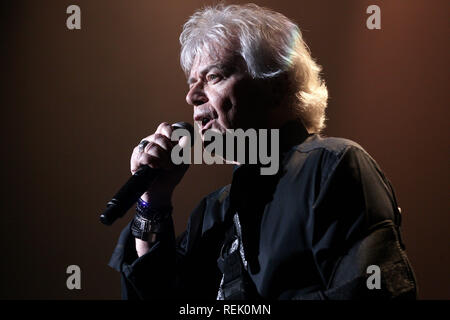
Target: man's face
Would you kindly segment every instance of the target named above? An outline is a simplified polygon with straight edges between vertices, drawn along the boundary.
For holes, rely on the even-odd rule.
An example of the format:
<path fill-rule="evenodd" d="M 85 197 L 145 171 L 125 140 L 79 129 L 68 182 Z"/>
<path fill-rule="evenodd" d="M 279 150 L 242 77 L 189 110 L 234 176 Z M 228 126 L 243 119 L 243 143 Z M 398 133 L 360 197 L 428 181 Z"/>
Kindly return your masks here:
<path fill-rule="evenodd" d="M 248 73 L 244 60 L 228 51 L 224 50 L 217 50 L 217 54 L 213 56 L 205 54 L 196 56 L 188 78 L 189 90 L 186 97 L 186 102 L 194 107 L 194 120 L 199 126 L 202 139 L 206 130 L 213 129 L 223 133 L 228 129 L 264 127 L 265 121 L 264 117 L 265 113 L 261 98 L 262 94 L 258 80 L 252 79 Z"/>

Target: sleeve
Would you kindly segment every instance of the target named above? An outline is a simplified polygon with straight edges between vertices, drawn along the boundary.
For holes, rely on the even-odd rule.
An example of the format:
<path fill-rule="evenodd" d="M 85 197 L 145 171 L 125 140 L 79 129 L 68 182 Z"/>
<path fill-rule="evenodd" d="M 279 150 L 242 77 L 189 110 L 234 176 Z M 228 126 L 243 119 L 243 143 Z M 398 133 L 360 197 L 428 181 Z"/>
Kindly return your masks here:
<path fill-rule="evenodd" d="M 121 233 L 108 265 L 117 271 L 121 273 L 122 299 L 144 299 L 163 298 L 170 294 L 171 289 L 175 287 L 175 277 L 176 254 L 175 240 L 172 221 L 167 221 L 166 231 L 159 238 L 146 254 L 138 258 L 135 246 L 135 239 L 131 233 L 131 222 L 125 227 Z"/>
<path fill-rule="evenodd" d="M 354 146 L 346 148 L 333 164 L 330 174 L 324 178 L 316 200 L 313 205 L 309 232 L 311 249 L 316 266 L 322 280 L 324 290 L 305 295 L 294 296 L 293 299 L 353 299 L 376 298 L 384 299 L 401 298 L 416 298 L 415 278 L 405 252 L 400 233 L 400 214 L 392 187 L 374 160 L 363 150 Z"/>
<path fill-rule="evenodd" d="M 185 287 L 186 276 L 194 276 L 186 274 L 187 262 L 192 254 L 188 248 L 195 240 L 199 233 L 205 208 L 205 200 L 204 198 L 191 214 L 186 231 L 176 239 L 175 236 L 172 217 L 166 223 L 165 232 L 160 234 L 157 240 L 147 253 L 138 258 L 135 246 L 135 239 L 131 233 L 131 222 L 125 227 L 121 233 L 108 265 L 117 271 L 121 273 L 122 299 L 173 299 L 182 298 L 185 292 L 181 289 Z"/>

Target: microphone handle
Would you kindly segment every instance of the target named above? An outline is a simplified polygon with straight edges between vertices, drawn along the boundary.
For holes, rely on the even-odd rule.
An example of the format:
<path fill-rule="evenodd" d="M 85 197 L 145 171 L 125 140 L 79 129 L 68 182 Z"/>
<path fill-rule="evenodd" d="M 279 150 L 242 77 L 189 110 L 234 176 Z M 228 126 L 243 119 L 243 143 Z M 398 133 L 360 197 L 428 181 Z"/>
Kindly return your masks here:
<path fill-rule="evenodd" d="M 147 166 L 143 166 L 136 171 L 122 187 L 107 204 L 107 208 L 105 210 L 100 216 L 100 221 L 106 225 L 110 225 L 118 218 L 122 217 L 148 188 L 153 181 L 160 173 L 163 169 L 157 169 Z"/>

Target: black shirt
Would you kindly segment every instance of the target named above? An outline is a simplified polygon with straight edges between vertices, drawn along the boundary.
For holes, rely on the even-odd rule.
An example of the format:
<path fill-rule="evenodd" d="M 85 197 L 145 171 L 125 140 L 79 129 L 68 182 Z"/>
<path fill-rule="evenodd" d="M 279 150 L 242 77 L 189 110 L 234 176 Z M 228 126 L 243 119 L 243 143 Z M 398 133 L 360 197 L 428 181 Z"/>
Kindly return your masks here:
<path fill-rule="evenodd" d="M 216 263 L 233 214 L 238 213 L 242 229 L 242 239 L 248 264 L 248 273 L 260 297 L 267 299 L 352 299 L 368 297 L 416 297 L 415 279 L 405 252 L 400 233 L 400 215 L 392 187 L 376 163 L 362 147 L 350 140 L 338 138 L 325 138 L 315 134 L 308 134 L 302 125 L 291 124 L 281 129 L 281 162 L 278 174 L 270 176 L 260 175 L 258 165 L 242 165 L 234 170 L 232 183 L 204 197 L 192 212 L 185 232 L 175 240 L 172 220 L 168 221 L 167 230 L 146 254 L 138 258 L 129 225 L 123 230 L 109 264 L 122 274 L 123 299 L 144 298 L 216 299 L 222 274 Z M 367 284 L 368 268 L 372 264 L 381 268 L 381 289 L 369 290 Z"/>

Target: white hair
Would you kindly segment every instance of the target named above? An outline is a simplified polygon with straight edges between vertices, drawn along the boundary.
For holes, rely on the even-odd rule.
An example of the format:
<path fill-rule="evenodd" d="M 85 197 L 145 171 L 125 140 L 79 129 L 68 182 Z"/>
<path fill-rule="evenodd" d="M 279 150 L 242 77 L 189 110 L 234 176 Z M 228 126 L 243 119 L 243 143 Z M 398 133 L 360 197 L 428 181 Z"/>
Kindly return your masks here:
<path fill-rule="evenodd" d="M 272 10 L 260 7 L 254 4 L 238 5 L 227 5 L 219 4 L 212 7 L 207 7 L 194 13 L 184 25 L 180 36 L 181 50 L 180 63 L 187 76 L 190 72 L 195 58 L 198 54 L 204 54 L 204 48 L 210 53 L 213 47 L 226 48 L 233 48 L 245 60 L 250 75 L 254 78 L 269 79 L 284 74 L 289 76 L 290 86 L 294 87 L 292 93 L 295 113 L 302 121 L 309 132 L 320 132 L 325 126 L 325 110 L 327 106 L 328 93 L 325 83 L 320 77 L 321 67 L 312 59 L 309 49 L 303 40 L 299 27 L 285 16 Z"/>

